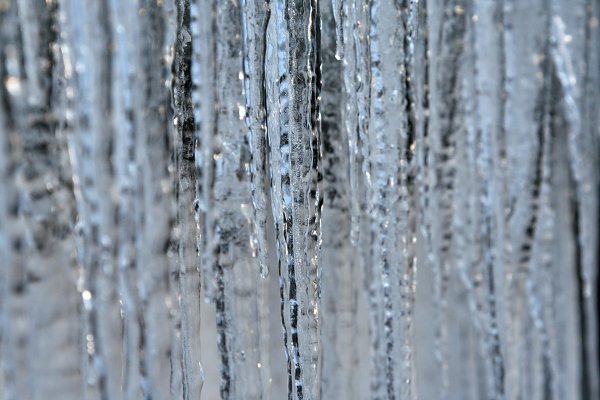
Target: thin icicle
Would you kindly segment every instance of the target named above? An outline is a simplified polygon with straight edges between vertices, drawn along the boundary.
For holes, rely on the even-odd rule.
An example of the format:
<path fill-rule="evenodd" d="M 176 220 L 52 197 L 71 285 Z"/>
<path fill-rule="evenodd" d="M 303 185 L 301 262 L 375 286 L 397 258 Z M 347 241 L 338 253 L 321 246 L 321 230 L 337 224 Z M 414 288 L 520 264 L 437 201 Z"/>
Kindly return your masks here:
<path fill-rule="evenodd" d="M 10 237 L 9 233 L 10 225 L 10 214 L 8 205 L 15 191 L 12 184 L 9 172 L 10 158 L 8 135 L 9 137 L 9 127 L 4 108 L 0 108 L 0 178 L 4 183 L 4 189 L 0 196 L 0 257 L 8 263 L 12 264 L 13 260 L 12 252 L 10 246 Z M 6 377 L 11 375 L 11 370 L 14 370 L 14 365 L 9 352 L 6 348 L 6 340 L 11 336 L 7 332 L 7 328 L 10 317 L 8 304 L 9 294 L 11 293 L 9 269 L 5 268 L 0 271 L 0 336 L 3 340 L 0 344 L 1 359 L 0 357 L 1 368 L 0 372 L 2 375 L 0 388 L 5 398 L 11 399 L 16 398 L 15 389 L 13 385 L 14 380 L 5 382 Z M 4 74 L 0 74 L 0 81 L 6 80 Z M 0 14 L 0 22 L 4 23 L 4 15 Z M 4 64 L 4 57 L 0 55 L 0 63 Z M 3 48 L 0 52 L 0 54 L 5 54 Z M 5 41 L 4 35 L 0 36 Z"/>
<path fill-rule="evenodd" d="M 263 0 L 242 0 L 242 6 L 244 54 L 244 73 L 246 100 L 245 118 L 249 129 L 248 142 L 250 146 L 251 160 L 252 199 L 254 211 L 254 236 L 251 241 L 255 253 L 258 258 L 261 277 L 267 277 L 269 271 L 267 259 L 266 203 L 267 199 L 266 164 L 266 131 L 267 127 L 266 118 L 265 60 L 266 44 L 266 32 L 271 13 L 269 1 Z"/>
<path fill-rule="evenodd" d="M 503 53 L 502 32 L 493 31 L 482 34 L 478 33 L 478 29 L 482 24 L 495 22 L 498 14 L 498 6 L 490 2 L 481 6 L 475 5 L 472 10 L 473 15 L 477 15 L 477 21 L 471 20 L 467 23 L 474 28 L 468 37 L 472 46 L 472 55 L 474 79 L 470 89 L 481 94 L 473 102 L 474 107 L 472 116 L 467 123 L 471 132 L 472 146 L 476 152 L 472 159 L 477 172 L 476 184 L 474 189 L 476 214 L 474 219 L 478 228 L 476 232 L 482 242 L 481 252 L 475 261 L 476 267 L 475 283 L 478 291 L 478 308 L 483 312 L 480 316 L 483 355 L 486 360 L 486 370 L 488 382 L 488 397 L 495 399 L 505 399 L 505 357 L 502 347 L 501 314 L 498 309 L 502 306 L 502 294 L 500 290 L 504 269 L 503 244 L 503 235 L 504 219 L 502 213 L 504 209 L 503 198 L 497 184 L 502 179 L 502 175 L 496 167 L 500 153 L 495 142 L 502 134 L 502 87 L 503 65 L 500 61 Z M 490 57 L 482 58 L 480 48 L 491 48 L 496 49 Z M 493 85 L 485 84 L 489 74 L 498 77 Z"/>
<path fill-rule="evenodd" d="M 280 300 L 280 310 L 283 334 L 284 349 L 286 360 L 288 398 L 292 398 L 295 388 L 293 384 L 291 335 L 290 326 L 290 308 L 287 301 L 289 293 L 289 282 L 287 274 L 287 252 L 285 216 L 285 198 L 283 193 L 288 193 L 283 180 L 289 168 L 289 151 L 281 152 L 281 146 L 283 119 L 282 117 L 287 105 L 287 90 L 281 90 L 288 87 L 284 70 L 285 66 L 285 38 L 282 33 L 283 27 L 283 2 L 272 2 L 271 15 L 267 29 L 267 44 L 265 62 L 265 87 L 267 95 L 267 122 L 269 174 L 271 197 L 271 208 L 274 222 L 276 249 L 278 265 Z"/>
<path fill-rule="evenodd" d="M 197 297 L 200 290 L 199 262 L 196 248 L 197 242 L 194 203 L 196 196 L 196 178 L 194 160 L 194 116 L 190 93 L 191 87 L 191 73 L 190 69 L 191 53 L 190 14 L 189 3 L 184 0 L 180 0 L 177 4 L 178 31 L 174 57 L 173 96 L 174 101 L 176 134 L 174 147 L 177 179 L 177 229 L 178 256 L 179 302 L 181 317 L 181 351 L 182 391 L 184 399 L 199 398 L 204 380 L 204 376 L 200 359 L 200 346 L 198 333 L 200 329 L 200 305 Z"/>
<path fill-rule="evenodd" d="M 401 389 L 401 398 L 416 399 L 417 395 L 414 342 L 414 320 L 417 284 L 417 242 L 418 238 L 417 221 L 417 201 L 418 189 L 416 185 L 416 178 L 418 166 L 416 157 L 417 119 L 417 96 L 414 58 L 416 35 L 418 21 L 416 5 L 411 1 L 403 1 L 400 10 L 404 31 L 403 43 L 404 51 L 404 106 L 406 111 L 405 122 L 406 132 L 403 138 L 401 158 L 403 165 L 400 175 L 400 195 L 402 199 L 399 218 L 400 222 L 401 262 L 400 286 L 401 298 L 401 315 L 400 324 L 402 328 L 401 363 L 402 382 Z"/>
<path fill-rule="evenodd" d="M 321 398 L 332 398 L 357 399 L 360 395 L 359 355 L 357 349 L 359 345 L 357 291 L 362 287 L 359 263 L 357 259 L 358 251 L 353 248 L 350 241 L 351 221 L 346 217 L 350 211 L 350 186 L 348 176 L 348 166 L 347 140 L 343 127 L 337 126 L 343 112 L 340 100 L 344 92 L 340 80 L 342 73 L 342 64 L 336 61 L 335 23 L 332 11 L 328 4 L 321 3 L 320 8 L 322 19 L 322 47 L 323 61 L 322 68 L 323 84 L 322 99 L 323 165 L 323 241 L 328 244 L 322 249 L 322 339 L 323 357 L 321 373 Z"/>
<path fill-rule="evenodd" d="M 369 183 L 367 134 L 370 114 L 370 44 L 370 2 L 347 1 L 343 3 L 342 21 L 344 25 L 343 32 L 343 43 L 345 55 L 342 62 L 345 88 L 345 106 L 343 116 L 348 143 L 350 183 L 352 192 L 350 213 L 352 222 L 351 241 L 355 244 L 361 243 L 365 248 L 367 243 L 361 242 L 367 234 L 364 230 L 368 229 L 365 219 L 367 188 Z"/>
<path fill-rule="evenodd" d="M 356 56 L 355 43 L 352 35 L 354 31 L 353 29 L 356 25 L 353 17 L 355 2 L 345 1 L 340 16 L 340 22 L 336 21 L 336 29 L 340 30 L 338 25 L 342 24 L 346 27 L 343 30 L 344 36 L 342 41 L 345 55 L 342 61 L 343 80 L 345 89 L 344 104 L 342 115 L 346 134 L 348 142 L 350 183 L 352 194 L 351 199 L 352 241 L 356 244 L 358 240 L 361 218 L 360 205 L 363 194 L 360 188 L 361 168 L 362 164 L 358 156 L 360 151 L 359 142 L 360 138 L 358 128 L 357 91 L 357 86 L 356 81 L 358 64 Z M 335 44 L 339 47 L 340 43 Z"/>
<path fill-rule="evenodd" d="M 348 0 L 331 0 L 331 6 L 333 11 L 333 15 L 335 23 L 335 36 L 336 40 L 335 55 L 336 60 L 341 60 L 344 58 L 345 50 L 344 52 L 345 38 L 345 30 L 344 25 L 347 18 L 344 18 L 344 10 L 347 6 Z"/>
<path fill-rule="evenodd" d="M 219 119 L 218 112 L 217 92 L 214 86 L 218 73 L 215 61 L 217 56 L 216 41 L 216 2 L 212 1 L 205 5 L 205 11 L 201 12 L 198 1 L 194 0 L 190 4 L 192 60 L 191 67 L 192 86 L 191 95 L 192 99 L 195 125 L 194 130 L 196 179 L 196 215 L 199 231 L 197 247 L 201 256 L 202 270 L 203 296 L 206 303 L 211 302 L 214 298 L 216 287 L 216 256 L 215 225 L 213 209 L 215 208 L 214 190 L 215 178 L 215 162 L 214 157 L 216 149 L 215 139 Z"/>
<path fill-rule="evenodd" d="M 491 1 L 473 5 L 472 15 L 477 15 L 476 22 L 471 18 L 469 24 L 472 29 L 471 39 L 473 44 L 474 77 L 474 89 L 478 96 L 475 105 L 476 142 L 479 142 L 476 163 L 481 179 L 478 191 L 481 201 L 479 206 L 481 222 L 485 228 L 480 233 L 481 237 L 485 237 L 481 274 L 484 280 L 483 285 L 484 289 L 485 329 L 483 333 L 488 358 L 490 359 L 493 373 L 493 382 L 490 388 L 490 395 L 499 399 L 504 398 L 506 389 L 505 378 L 506 365 L 502 339 L 504 331 L 502 315 L 504 304 L 501 300 L 504 296 L 503 281 L 505 274 L 505 209 L 504 173 L 501 144 L 504 139 L 504 101 L 503 97 L 505 77 L 504 47 L 504 34 L 500 29 L 483 31 L 484 26 L 504 22 L 504 6 Z M 483 58 L 484 51 L 490 53 Z"/>
<path fill-rule="evenodd" d="M 192 85 L 191 96 L 194 118 L 194 158 L 196 170 L 196 198 L 194 202 L 196 222 L 198 231 L 196 247 L 201 257 L 202 290 L 206 304 L 212 300 L 214 287 L 214 262 L 212 258 L 212 248 L 207 241 L 210 237 L 212 246 L 212 235 L 209 235 L 208 226 L 208 195 L 205 186 L 212 172 L 212 161 L 210 155 L 212 148 L 214 97 L 214 90 L 207 82 L 213 75 L 213 42 L 209 33 L 213 26 L 214 3 L 210 2 L 207 6 L 208 11 L 204 13 L 199 13 L 199 5 L 197 0 L 190 0 L 191 66 L 190 64 Z"/>
<path fill-rule="evenodd" d="M 440 370 L 440 398 L 445 399 L 448 395 L 448 346 L 447 342 L 448 322 L 447 317 L 448 283 L 452 260 L 451 253 L 454 236 L 451 227 L 456 210 L 453 206 L 455 195 L 457 159 L 457 137 L 463 105 L 460 100 L 460 65 L 462 60 L 466 26 L 466 15 L 464 15 L 464 1 L 456 5 L 445 4 L 444 6 L 429 3 L 428 15 L 431 63 L 430 88 L 432 108 L 430 118 L 430 131 L 440 133 L 429 135 L 431 151 L 428 182 L 430 189 L 428 207 L 428 219 L 425 223 L 432 229 L 427 233 L 428 249 L 428 260 L 431 265 L 433 277 L 433 283 L 435 334 L 435 352 Z"/>
<path fill-rule="evenodd" d="M 130 62 L 133 50 L 129 47 L 135 42 L 131 38 L 131 24 L 126 30 L 125 23 L 132 24 L 136 17 L 137 8 L 129 7 L 117 1 L 111 1 L 109 7 L 113 22 L 111 34 L 119 45 L 114 50 L 112 70 L 113 77 L 112 106 L 115 136 L 115 148 L 114 159 L 115 181 L 119 195 L 117 215 L 121 222 L 118 227 L 117 256 L 119 294 L 122 305 L 124 332 L 124 347 L 125 351 L 123 392 L 126 400 L 140 397 L 141 379 L 139 372 L 141 345 L 139 339 L 141 334 L 137 310 L 141 309 L 135 288 L 136 284 L 135 257 L 135 213 L 134 198 L 138 197 L 134 183 L 137 179 L 138 167 L 135 162 L 135 149 L 136 135 L 133 118 L 133 97 L 131 79 L 133 72 Z"/>
<path fill-rule="evenodd" d="M 282 312 L 288 362 L 289 399 L 303 398 L 303 387 L 298 332 L 298 319 L 299 309 L 296 267 L 301 267 L 295 263 L 293 230 L 294 226 L 293 213 L 293 201 L 291 149 L 290 114 L 290 79 L 287 73 L 290 46 L 286 26 L 286 1 L 276 1 L 276 23 L 278 79 L 279 114 L 279 147 L 277 159 L 279 163 L 279 170 L 275 173 L 281 176 L 281 209 L 283 217 L 283 221 L 281 234 L 283 239 L 284 250 L 280 252 L 280 276 L 282 295 L 282 307 L 290 311 Z"/>

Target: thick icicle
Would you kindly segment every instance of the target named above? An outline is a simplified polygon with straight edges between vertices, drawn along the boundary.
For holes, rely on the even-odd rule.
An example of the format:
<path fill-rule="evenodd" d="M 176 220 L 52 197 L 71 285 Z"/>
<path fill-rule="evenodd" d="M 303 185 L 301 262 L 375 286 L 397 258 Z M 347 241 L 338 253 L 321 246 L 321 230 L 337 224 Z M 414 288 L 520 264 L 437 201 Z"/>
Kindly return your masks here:
<path fill-rule="evenodd" d="M 320 243 L 320 201 L 318 183 L 320 179 L 320 118 L 318 104 L 320 97 L 320 73 L 319 22 L 317 4 L 310 1 L 276 1 L 275 6 L 275 29 L 277 40 L 277 62 L 279 70 L 279 153 L 278 158 L 281 177 L 281 200 L 275 198 L 275 202 L 281 201 L 283 214 L 282 234 L 286 249 L 280 250 L 280 260 L 285 260 L 282 287 L 286 289 L 284 307 L 289 307 L 289 322 L 284 316 L 284 325 L 291 340 L 287 349 L 290 362 L 290 397 L 312 399 L 318 397 L 319 353 L 320 349 L 318 335 L 319 308 L 318 250 Z"/>
<path fill-rule="evenodd" d="M 3 186 L 1 233 L 3 244 L 3 287 L 0 301 L 2 305 L 2 359 L 8 399 L 24 397 L 38 399 L 48 396 L 60 397 L 81 395 L 77 339 L 78 318 L 77 313 L 78 295 L 75 289 L 76 271 L 73 254 L 75 245 L 71 239 L 74 205 L 74 201 L 69 183 L 66 145 L 59 126 L 62 98 L 55 78 L 60 74 L 60 68 L 52 63 L 56 32 L 52 25 L 57 17 L 54 5 L 39 1 L 13 1 L 5 3 L 0 13 L 0 65 L 0 138 L 2 142 Z"/>
<path fill-rule="evenodd" d="M 245 18 L 268 17 L 268 3 L 257 2 L 241 6 L 237 3 L 210 3 L 211 12 L 203 13 L 194 1 L 191 5 L 192 41 L 192 96 L 195 116 L 196 168 L 198 179 L 197 219 L 201 229 L 198 247 L 203 254 L 205 300 L 213 300 L 216 307 L 218 346 L 221 355 L 221 398 L 237 398 L 243 394 L 249 398 L 268 398 L 270 389 L 269 354 L 259 354 L 268 336 L 265 311 L 258 308 L 264 306 L 265 286 L 256 279 L 258 270 L 266 275 L 266 216 L 265 211 L 267 194 L 264 184 L 266 130 L 265 109 L 264 78 L 259 76 L 263 68 L 264 51 L 267 18 L 263 28 L 252 26 L 256 31 L 241 30 Z M 246 64 L 242 63 L 243 33 L 246 37 Z M 244 80 L 244 68 L 253 68 L 250 80 Z M 243 135 L 245 118 L 250 124 L 250 135 Z M 259 235 L 259 260 L 254 260 L 257 244 L 255 235 Z M 244 97 L 244 82 L 251 95 Z M 252 210 L 253 194 L 256 213 Z M 251 155 L 252 145 L 258 151 Z"/>
<path fill-rule="evenodd" d="M 411 169 L 414 149 L 415 127 L 414 91 L 411 79 L 412 67 L 414 10 L 409 2 L 398 4 L 372 1 L 370 11 L 371 101 L 369 133 L 369 159 L 371 183 L 367 200 L 371 234 L 374 239 L 372 246 L 372 264 L 374 268 L 374 283 L 378 281 L 382 291 L 381 311 L 382 319 L 379 329 L 383 330 L 383 342 L 379 350 L 384 356 L 384 368 L 383 389 L 375 385 L 373 397 L 385 392 L 386 398 L 413 398 L 412 322 L 415 282 L 414 264 L 416 233 L 409 211 L 415 192 L 413 187 L 415 180 Z M 375 375 L 373 383 L 379 378 Z"/>
<path fill-rule="evenodd" d="M 371 92 L 370 77 L 370 47 L 369 43 L 370 19 L 370 2 L 349 1 L 344 3 L 342 16 L 344 53 L 348 54 L 342 60 L 345 91 L 345 106 L 343 116 L 348 143 L 350 183 L 352 192 L 351 201 L 351 213 L 352 224 L 351 239 L 353 243 L 357 244 L 361 243 L 366 246 L 367 242 L 361 242 L 365 237 L 368 226 L 364 215 L 366 208 L 367 184 L 369 184 L 368 161 L 369 163 L 367 136 L 370 112 L 370 96 Z"/>
<path fill-rule="evenodd" d="M 0 157 L 3 188 L 1 196 L 2 208 L 0 213 L 2 255 L 8 266 L 1 269 L 0 316 L 1 357 L 3 381 L 3 396 L 10 400 L 17 399 L 21 396 L 31 396 L 31 389 L 28 385 L 28 380 L 33 376 L 27 364 L 28 343 L 26 333 L 29 326 L 29 319 L 26 312 L 25 271 L 25 255 L 20 253 L 24 245 L 24 233 L 19 224 L 19 204 L 20 198 L 15 175 L 19 168 L 19 160 L 20 152 L 18 148 L 19 122 L 11 112 L 14 107 L 23 104 L 24 81 L 17 39 L 18 23 L 15 3 L 11 2 L 6 9 L 0 10 L 0 110 L 0 139 L 1 152 Z"/>
<path fill-rule="evenodd" d="M 371 387 L 384 388 L 377 382 L 383 378 L 382 352 L 375 350 L 380 348 L 382 330 L 378 328 L 381 315 L 377 270 L 372 265 L 371 235 L 367 213 L 367 198 L 370 185 L 370 151 L 368 137 L 371 92 L 370 47 L 370 1 L 344 1 L 339 20 L 335 22 L 337 31 L 342 33 L 342 42 L 337 41 L 337 46 L 343 45 L 342 73 L 344 85 L 343 107 L 341 112 L 343 133 L 348 143 L 348 176 L 351 226 L 350 240 L 357 248 L 357 260 L 367 291 L 365 295 L 368 303 L 370 354 Z M 337 24 L 343 24 L 342 28 Z"/>
<path fill-rule="evenodd" d="M 243 68 L 242 7 L 236 2 L 217 3 L 213 32 L 215 43 L 214 49 L 216 74 L 215 112 L 218 117 L 212 139 L 213 183 L 204 188 L 214 200 L 215 208 L 209 208 L 209 229 L 214 229 L 215 285 L 214 301 L 216 308 L 216 320 L 219 349 L 221 353 L 221 397 L 225 399 L 246 398 L 252 399 L 269 398 L 269 377 L 262 372 L 263 368 L 268 369 L 269 361 L 267 355 L 260 354 L 261 340 L 265 327 L 262 323 L 260 296 L 262 292 L 258 273 L 260 261 L 254 257 L 253 228 L 253 190 L 266 200 L 266 193 L 257 182 L 251 183 L 251 146 L 248 142 L 245 105 Z"/>
<path fill-rule="evenodd" d="M 113 116 L 116 146 L 114 164 L 119 201 L 118 211 L 119 221 L 117 256 L 119 294 L 122 302 L 125 340 L 124 389 L 125 397 L 168 397 L 169 371 L 165 369 L 170 342 L 169 316 L 167 307 L 168 287 L 166 249 L 169 244 L 173 212 L 172 193 L 165 181 L 168 177 L 169 147 L 151 146 L 157 142 L 168 143 L 168 95 L 162 88 L 164 69 L 160 64 L 163 48 L 162 38 L 154 45 L 143 38 L 149 26 L 158 26 L 162 23 L 158 7 L 152 4 L 140 9 L 136 5 L 110 2 L 110 13 L 113 20 L 113 36 L 118 44 L 113 50 Z M 152 227 L 145 222 L 146 217 L 153 217 Z M 146 65 L 143 71 L 136 69 Z"/>
<path fill-rule="evenodd" d="M 164 84 L 171 81 L 171 66 L 165 62 L 165 56 L 172 43 L 173 27 L 169 24 L 168 13 L 172 5 L 149 2 L 136 11 L 138 27 L 132 33 L 131 42 L 139 43 L 134 52 L 133 60 L 137 66 L 133 75 L 133 121 L 137 135 L 136 146 L 136 163 L 138 167 L 137 191 L 140 197 L 136 203 L 135 222 L 136 229 L 135 252 L 135 266 L 137 278 L 134 287 L 140 303 L 137 317 L 140 328 L 140 363 L 141 387 L 144 398 L 168 399 L 170 390 L 169 382 L 170 378 L 169 352 L 173 335 L 171 325 L 169 308 L 173 301 L 169 293 L 169 262 L 167 254 L 172 241 L 172 232 L 175 215 L 175 205 L 173 187 L 169 184 L 172 148 L 170 137 L 172 122 L 170 107 L 171 96 Z M 148 32 L 157 32 L 152 40 Z"/>
<path fill-rule="evenodd" d="M 107 84 L 111 76 L 111 57 L 109 46 L 111 39 L 109 14 L 106 4 L 96 3 L 83 7 L 76 1 L 64 1 L 61 8 L 61 23 L 64 32 L 62 52 L 67 83 L 67 124 L 70 128 L 69 135 L 69 150 L 73 172 L 73 182 L 79 217 L 80 239 L 78 257 L 82 270 L 79 288 L 83 302 L 83 320 L 82 339 L 86 346 L 85 372 L 88 395 L 109 398 L 117 396 L 121 388 L 122 348 L 120 304 L 116 287 L 116 272 L 114 268 L 115 226 L 116 207 L 113 198 L 104 199 L 102 195 L 113 192 L 113 171 L 110 163 L 112 131 L 110 122 L 106 117 L 111 111 L 111 85 Z"/>

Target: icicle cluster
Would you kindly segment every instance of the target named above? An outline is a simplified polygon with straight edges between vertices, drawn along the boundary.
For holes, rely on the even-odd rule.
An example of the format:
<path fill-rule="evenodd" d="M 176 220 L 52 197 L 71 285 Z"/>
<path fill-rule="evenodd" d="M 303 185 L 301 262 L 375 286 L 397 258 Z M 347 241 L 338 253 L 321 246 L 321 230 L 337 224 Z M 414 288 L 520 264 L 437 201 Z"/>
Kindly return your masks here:
<path fill-rule="evenodd" d="M 0 0 L 0 399 L 272 399 L 535 400 L 587 400 L 600 398 L 598 295 L 600 233 L 600 50 L 599 5 L 593 0 L 395 0 Z"/>

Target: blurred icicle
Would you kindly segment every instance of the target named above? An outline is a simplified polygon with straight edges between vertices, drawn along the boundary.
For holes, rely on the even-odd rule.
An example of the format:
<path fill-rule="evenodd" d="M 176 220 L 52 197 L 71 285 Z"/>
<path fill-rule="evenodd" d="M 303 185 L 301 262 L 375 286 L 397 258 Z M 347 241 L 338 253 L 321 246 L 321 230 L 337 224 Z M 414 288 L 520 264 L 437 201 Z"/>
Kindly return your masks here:
<path fill-rule="evenodd" d="M 467 24 L 472 28 L 469 38 L 471 42 L 474 79 L 471 88 L 478 96 L 473 96 L 473 119 L 467 121 L 467 126 L 473 126 L 475 157 L 475 168 L 479 172 L 475 192 L 479 200 L 476 206 L 480 223 L 479 240 L 483 240 L 483 259 L 479 261 L 480 266 L 479 273 L 482 278 L 481 304 L 484 311 L 481 316 L 483 344 L 490 382 L 489 393 L 490 398 L 503 399 L 505 396 L 505 359 L 502 340 L 501 316 L 502 302 L 502 278 L 504 274 L 504 237 L 505 219 L 503 215 L 504 208 L 503 172 L 499 144 L 503 139 L 503 127 L 504 111 L 503 94 L 505 78 L 503 32 L 499 29 L 482 31 L 484 26 L 502 23 L 502 3 L 486 2 L 473 4 L 472 14 L 478 16 L 476 24 L 472 19 L 467 19 Z"/>
<path fill-rule="evenodd" d="M 118 287 L 122 305 L 124 346 L 125 350 L 123 392 L 126 399 L 139 398 L 140 382 L 141 377 L 139 373 L 141 343 L 139 339 L 142 327 L 137 312 L 141 309 L 135 288 L 136 284 L 135 253 L 135 212 L 134 199 L 138 197 L 136 181 L 139 168 L 135 161 L 136 155 L 136 133 L 133 118 L 133 97 L 131 81 L 134 71 L 130 61 L 132 57 L 132 29 L 126 29 L 125 23 L 131 23 L 135 27 L 137 9 L 131 4 L 109 1 L 110 15 L 113 21 L 111 34 L 118 46 L 114 48 L 112 61 L 113 89 L 111 93 L 112 108 L 115 136 L 114 166 L 115 174 L 115 182 L 118 192 L 117 218 L 122 222 L 118 225 L 117 236 L 116 263 L 118 270 Z"/>
<path fill-rule="evenodd" d="M 464 14 L 465 1 L 456 4 L 427 2 L 428 33 L 430 58 L 430 103 L 428 143 L 431 153 L 428 157 L 428 200 L 424 223 L 427 227 L 427 260 L 432 270 L 433 283 L 435 338 L 435 353 L 440 370 L 440 398 L 447 398 L 449 385 L 448 376 L 448 286 L 453 260 L 452 256 L 455 234 L 461 232 L 452 228 L 455 217 L 463 223 L 465 219 L 456 215 L 457 187 L 456 177 L 458 158 L 457 152 L 460 148 L 457 142 L 459 136 L 465 104 L 460 97 L 460 85 L 461 67 L 464 57 L 466 18 Z"/>
<path fill-rule="evenodd" d="M 121 335 L 122 325 L 120 305 L 116 283 L 115 254 L 116 228 L 115 224 L 116 206 L 114 198 L 110 195 L 113 188 L 113 172 L 111 164 L 112 142 L 111 121 L 105 117 L 111 110 L 111 85 L 106 83 L 111 75 L 111 56 L 108 46 L 111 40 L 109 12 L 106 4 L 100 3 L 84 7 L 73 1 L 61 2 L 62 52 L 67 83 L 67 109 L 66 122 L 68 129 L 70 161 L 73 169 L 73 182 L 78 211 L 79 241 L 78 257 L 82 272 L 79 288 L 82 299 L 83 317 L 82 338 L 87 354 L 83 360 L 87 396 L 110 398 L 121 392 L 123 356 L 121 352 L 123 344 Z"/>
<path fill-rule="evenodd" d="M 56 6 L 42 1 L 7 2 L 7 9 L 1 11 L 3 20 L 2 44 L 2 82 L 7 85 L 2 90 L 2 107 L 10 113 L 4 116 L 2 135 L 7 141 L 10 157 L 6 159 L 7 170 L 7 203 L 9 210 L 7 225 L 9 260 L 6 269 L 7 294 L 14 294 L 2 300 L 7 302 L 8 313 L 14 313 L 16 322 L 6 324 L 8 342 L 5 350 L 14 357 L 12 362 L 26 361 L 21 375 L 18 364 L 13 365 L 15 377 L 7 376 L 7 384 L 16 386 L 11 396 L 39 399 L 46 395 L 62 397 L 72 394 L 81 394 L 77 340 L 78 319 L 77 314 L 78 296 L 75 289 L 76 271 L 73 254 L 75 245 L 71 239 L 74 213 L 74 202 L 70 182 L 66 144 L 60 126 L 62 99 L 59 78 L 61 70 L 53 64 L 56 33 Z M 45 332 L 47 340 L 36 340 L 32 332 Z M 35 386 L 29 383 L 37 377 L 42 377 Z M 12 13 L 14 20 L 5 19 Z M 11 368 L 9 361 L 5 367 Z"/>
<path fill-rule="evenodd" d="M 197 225 L 195 219 L 196 182 L 197 178 L 194 160 L 194 118 L 191 94 L 192 85 L 191 70 L 191 56 L 190 5 L 188 0 L 178 0 L 176 4 L 178 29 L 175 45 L 173 64 L 174 73 L 172 90 L 174 107 L 175 143 L 174 150 L 177 198 L 176 230 L 178 277 L 178 297 L 181 322 L 179 336 L 181 351 L 180 360 L 172 359 L 172 365 L 181 364 L 181 390 L 184 399 L 199 398 L 204 380 L 204 375 L 200 359 L 200 345 L 198 333 L 200 329 L 200 282 L 199 259 L 197 249 Z"/>
<path fill-rule="evenodd" d="M 339 125 L 343 111 L 340 102 L 344 92 L 341 80 L 342 64 L 336 60 L 336 43 L 334 34 L 336 21 L 328 3 L 324 2 L 320 4 L 322 20 L 322 54 L 323 58 L 322 73 L 323 82 L 322 101 L 323 199 L 323 241 L 329 244 L 322 249 L 322 341 L 321 398 L 332 398 L 357 399 L 360 395 L 359 389 L 360 385 L 358 369 L 359 358 L 358 345 L 358 292 L 362 285 L 358 252 L 352 245 L 350 240 L 351 222 L 347 217 L 350 210 L 350 185 L 348 177 L 348 145 L 343 125 Z"/>
<path fill-rule="evenodd" d="M 169 144 L 172 122 L 169 104 L 171 96 L 164 88 L 171 78 L 171 69 L 164 59 L 175 31 L 169 22 L 170 5 L 151 1 L 141 3 L 133 20 L 138 19 L 130 39 L 140 45 L 134 48 L 133 63 L 145 67 L 141 70 L 132 69 L 131 73 L 133 88 L 133 122 L 137 133 L 135 161 L 138 168 L 136 184 L 139 198 L 136 203 L 135 220 L 136 233 L 135 244 L 135 266 L 137 278 L 133 287 L 138 298 L 139 309 L 136 316 L 140 331 L 140 363 L 138 367 L 141 378 L 141 388 L 144 398 L 168 398 L 170 375 L 169 354 L 173 333 L 171 328 L 170 313 L 173 301 L 169 292 L 169 268 L 168 251 L 172 238 L 172 232 L 175 215 L 175 202 L 170 173 L 172 148 Z M 156 32 L 152 39 L 147 32 Z"/>
<path fill-rule="evenodd" d="M 191 93 L 194 117 L 194 158 L 196 170 L 196 197 L 195 205 L 198 228 L 197 249 L 201 257 L 202 270 L 203 296 L 206 303 L 213 300 L 216 288 L 216 266 L 215 253 L 217 245 L 215 241 L 214 214 L 211 210 L 215 208 L 214 190 L 215 178 L 215 162 L 214 158 L 215 146 L 215 137 L 217 133 L 219 116 L 217 90 L 214 85 L 217 75 L 216 56 L 216 21 L 217 5 L 216 1 L 211 1 L 200 7 L 200 1 L 194 0 L 190 2 L 190 29 L 192 45 L 191 72 L 192 85 Z"/>

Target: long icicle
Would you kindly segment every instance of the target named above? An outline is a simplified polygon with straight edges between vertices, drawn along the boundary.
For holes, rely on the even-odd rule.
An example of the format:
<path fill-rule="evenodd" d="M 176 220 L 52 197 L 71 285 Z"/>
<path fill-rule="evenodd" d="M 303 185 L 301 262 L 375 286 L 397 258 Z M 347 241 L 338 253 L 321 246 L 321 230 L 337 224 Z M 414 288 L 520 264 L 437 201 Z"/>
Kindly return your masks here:
<path fill-rule="evenodd" d="M 176 232 L 178 267 L 179 303 L 181 319 L 180 332 L 182 392 L 183 399 L 199 398 L 204 381 L 204 377 L 200 357 L 200 346 L 198 333 L 200 329 L 200 313 L 198 296 L 200 288 L 199 262 L 196 248 L 197 242 L 194 202 L 196 198 L 196 177 L 194 163 L 194 119 L 192 101 L 190 94 L 191 86 L 191 53 L 190 6 L 188 0 L 177 0 L 177 9 L 178 31 L 175 45 L 173 87 L 176 136 L 174 141 L 177 188 L 177 207 Z"/>

